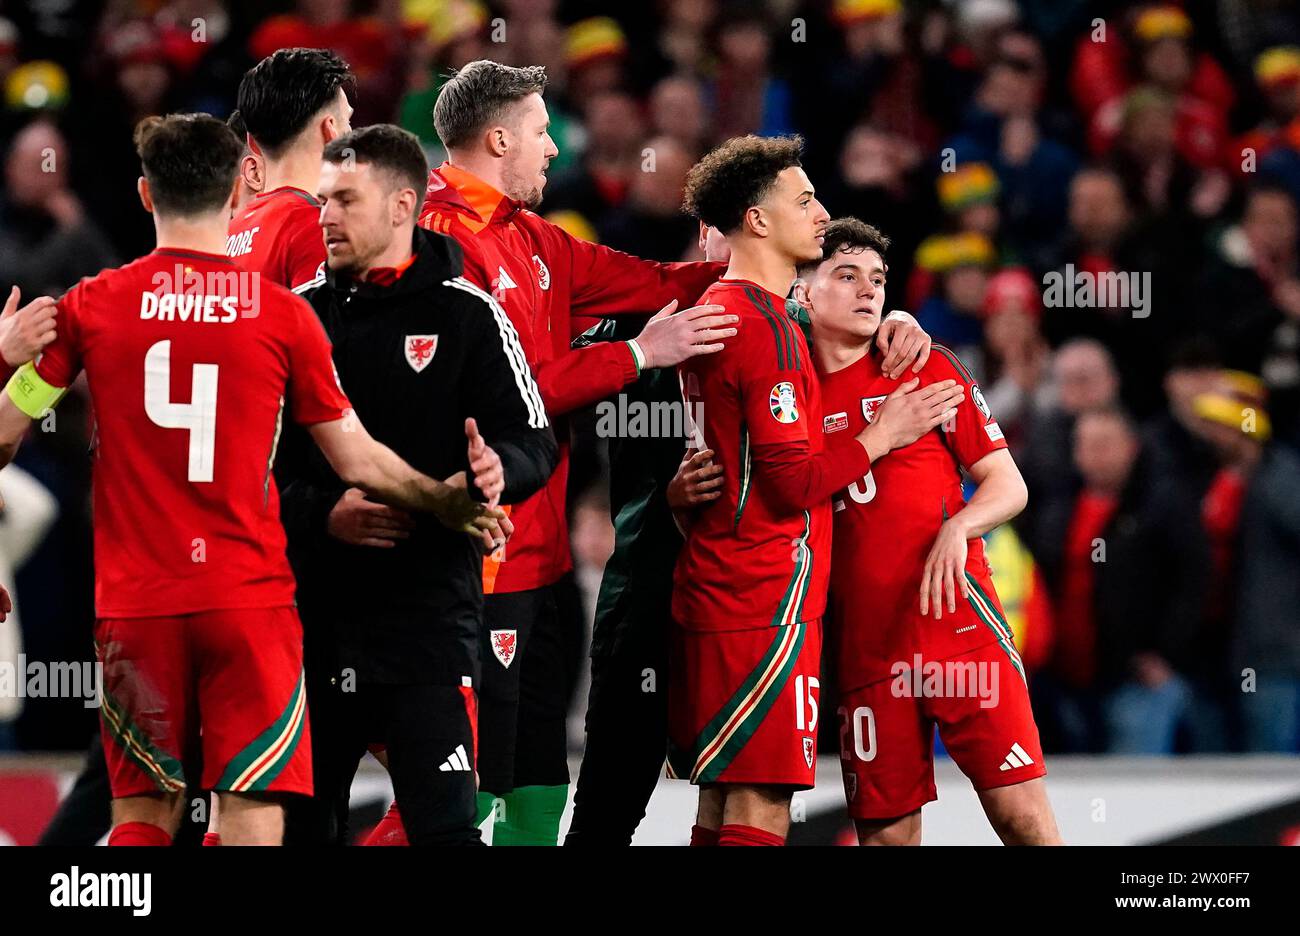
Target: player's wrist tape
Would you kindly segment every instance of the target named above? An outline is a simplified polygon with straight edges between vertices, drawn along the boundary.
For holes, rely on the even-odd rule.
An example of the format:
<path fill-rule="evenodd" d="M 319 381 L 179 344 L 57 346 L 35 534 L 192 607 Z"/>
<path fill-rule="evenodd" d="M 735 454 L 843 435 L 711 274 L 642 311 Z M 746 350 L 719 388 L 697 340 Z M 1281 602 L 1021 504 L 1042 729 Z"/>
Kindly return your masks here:
<path fill-rule="evenodd" d="M 634 359 L 637 374 L 638 378 L 645 366 L 645 355 L 638 343 L 634 338 L 626 341 Z"/>
<path fill-rule="evenodd" d="M 36 370 L 34 363 L 29 362 L 22 365 L 10 378 L 5 389 L 10 398 L 19 409 L 32 419 L 39 419 L 57 405 L 68 389 L 54 386 L 45 381 Z"/>

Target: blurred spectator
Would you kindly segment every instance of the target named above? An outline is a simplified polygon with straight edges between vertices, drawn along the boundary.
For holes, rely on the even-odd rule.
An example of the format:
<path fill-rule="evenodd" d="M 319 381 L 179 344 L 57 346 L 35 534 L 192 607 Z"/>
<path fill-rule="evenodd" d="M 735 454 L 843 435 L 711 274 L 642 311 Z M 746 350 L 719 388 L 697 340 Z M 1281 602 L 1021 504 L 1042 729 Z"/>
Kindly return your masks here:
<path fill-rule="evenodd" d="M 937 235 L 928 239 L 917 249 L 916 270 L 932 275 L 934 286 L 931 295 L 921 303 L 916 314 L 922 326 L 938 341 L 949 345 L 979 373 L 982 369 L 976 360 L 981 357 L 979 349 L 983 342 L 981 315 L 983 309 L 990 268 L 996 260 L 993 244 L 983 235 L 973 232 L 951 235 Z"/>
<path fill-rule="evenodd" d="M 1026 442 L 1017 454 L 1017 460 L 1029 490 L 1029 501 L 1035 508 L 1023 514 L 1020 521 L 1030 547 L 1041 557 L 1059 551 L 1061 544 L 1056 538 L 1061 521 L 1051 513 L 1076 492 L 1077 484 L 1072 455 L 1075 420 L 1085 411 L 1116 406 L 1119 399 L 1119 381 L 1112 357 L 1103 345 L 1091 339 L 1075 339 L 1062 346 L 1053 356 L 1050 367 L 1051 382 L 1045 393 L 1048 401 L 1032 412 L 1024 430 Z"/>
<path fill-rule="evenodd" d="M 1182 10 L 1172 5 L 1158 5 L 1139 10 L 1133 19 L 1130 36 L 1132 49 L 1132 84 L 1147 84 L 1163 92 L 1173 103 L 1176 145 L 1183 157 L 1194 166 L 1206 169 L 1220 167 L 1227 130 L 1227 117 L 1235 99 L 1235 94 L 1224 70 L 1205 53 L 1198 54 L 1192 46 L 1193 23 Z M 1092 128 L 1094 153 L 1101 154 L 1107 150 L 1119 126 L 1120 95 L 1114 95 L 1096 110 Z"/>
<path fill-rule="evenodd" d="M 1194 496 L 1202 498 L 1210 485 L 1218 468 L 1215 451 L 1206 437 L 1203 424 L 1195 409 L 1196 398 L 1217 386 L 1222 370 L 1222 359 L 1212 341 L 1199 337 L 1173 348 L 1163 381 L 1166 406 L 1148 425 L 1144 434 L 1144 444 L 1151 457 L 1154 471 L 1157 475 L 1180 479 Z"/>
<path fill-rule="evenodd" d="M 1184 670 L 1196 666 L 1202 596 L 1209 560 L 1194 500 L 1168 479 L 1153 477 L 1141 454 L 1137 431 L 1122 411 L 1113 407 L 1087 410 L 1078 417 L 1073 432 L 1073 460 L 1082 485 L 1065 510 L 1053 509 L 1055 548 L 1039 556 L 1055 598 L 1056 641 L 1053 674 L 1063 688 L 1062 699 L 1072 702 L 1057 719 L 1070 727 L 1064 733 L 1073 748 L 1086 750 L 1097 745 L 1096 703 L 1100 703 L 1106 749 L 1118 753 L 1173 753 L 1179 727 L 1189 727 L 1196 693 Z"/>
<path fill-rule="evenodd" d="M 282 48 L 323 48 L 335 51 L 348 62 L 356 78 L 355 125 L 362 126 L 391 118 L 392 103 L 400 98 L 404 74 L 404 48 L 395 4 L 381 4 L 379 10 L 388 10 L 391 20 L 359 13 L 363 5 L 352 0 L 296 0 L 294 12 L 268 18 L 254 31 L 249 41 L 248 49 L 254 63 Z"/>
<path fill-rule="evenodd" d="M 995 55 L 984 73 L 959 133 L 944 144 L 960 162 L 978 161 L 990 164 L 1002 186 L 1003 232 L 1011 247 L 1022 252 L 1055 235 L 1065 217 L 1067 182 L 1079 164 L 1075 152 L 1054 137 L 1053 121 L 1046 109 L 1046 66 L 1040 42 L 1028 32 L 1008 32 L 998 39 Z"/>
<path fill-rule="evenodd" d="M 1142 86 L 1127 94 L 1120 103 L 1118 139 L 1113 151 L 1113 162 L 1124 180 L 1131 199 L 1144 211 L 1157 218 L 1168 218 L 1180 224 L 1185 216 L 1191 219 L 1207 218 L 1221 210 L 1230 192 L 1228 177 L 1222 170 L 1197 166 L 1181 146 L 1177 133 L 1176 100 L 1159 87 Z"/>
<path fill-rule="evenodd" d="M 1227 367 L 1262 374 L 1271 394 L 1280 434 L 1296 441 L 1300 388 L 1300 225 L 1295 201 L 1287 190 L 1277 185 L 1259 184 L 1249 192 L 1239 224 L 1223 230 L 1200 279 L 1200 316 L 1203 329 L 1213 336 Z"/>
<path fill-rule="evenodd" d="M 1139 222 L 1119 175 L 1109 168 L 1096 167 L 1080 170 L 1070 182 L 1067 230 L 1056 245 L 1038 252 L 1043 268 L 1061 279 L 1068 290 L 1083 277 L 1094 283 L 1121 282 L 1125 288 L 1102 291 L 1099 287 L 1087 301 L 1049 302 L 1042 327 L 1049 342 L 1056 345 L 1076 337 L 1092 337 L 1106 346 L 1120 371 L 1126 405 L 1142 419 L 1154 413 L 1160 406 L 1160 363 L 1159 352 L 1196 329 L 1195 317 L 1185 297 L 1190 288 L 1185 256 L 1171 245 L 1159 222 Z"/>
<path fill-rule="evenodd" d="M 775 75 L 772 68 L 772 36 L 763 12 L 744 4 L 737 4 L 728 9 L 718 25 L 717 46 L 718 61 L 712 88 L 714 107 L 713 133 L 715 142 L 750 133 L 771 137 L 795 131 L 791 111 L 791 92 L 787 83 Z"/>
<path fill-rule="evenodd" d="M 580 105 L 594 95 L 625 90 L 625 65 L 628 49 L 627 39 L 617 21 L 610 17 L 601 16 L 583 20 L 569 27 L 565 37 L 565 60 L 568 76 L 567 90 L 570 101 Z"/>
<path fill-rule="evenodd" d="M 983 235 L 991 241 L 997 243 L 1000 224 L 1000 212 L 998 206 L 1000 185 L 996 174 L 988 163 L 972 162 L 958 166 L 951 172 L 940 173 L 936 185 L 941 207 L 952 218 L 956 231 L 972 231 Z"/>
<path fill-rule="evenodd" d="M 852 126 L 862 121 L 898 139 L 899 143 L 924 152 L 936 148 L 941 130 L 928 108 L 916 106 L 939 80 L 907 29 L 906 16 L 900 0 L 835 0 L 830 5 L 829 31 L 838 38 L 841 46 L 834 54 L 823 55 L 815 67 L 795 75 L 795 89 L 802 126 L 817 128 L 809 139 L 808 160 L 816 169 L 829 168 L 836 150 Z"/>
<path fill-rule="evenodd" d="M 707 150 L 710 135 L 709 118 L 702 88 L 697 80 L 683 76 L 670 76 L 657 83 L 650 96 L 649 102 L 651 127 L 656 135 L 672 137 L 698 158 Z"/>
<path fill-rule="evenodd" d="M 626 202 L 622 207 L 609 213 L 600 227 L 600 241 L 606 245 L 653 259 L 667 262 L 681 260 L 698 236 L 697 222 L 680 211 L 686 176 L 696 160 L 692 152 L 676 140 L 668 137 L 658 137 L 647 142 L 641 168 L 633 177 Z"/>
<path fill-rule="evenodd" d="M 173 76 L 157 33 L 148 22 L 132 18 L 106 31 L 99 43 L 99 54 L 94 62 L 95 80 L 87 101 L 80 102 L 83 119 L 67 123 L 72 151 L 93 154 L 93 158 L 76 161 L 74 183 L 85 200 L 86 206 L 105 233 L 119 256 L 138 256 L 153 248 L 154 232 L 151 217 L 142 209 L 133 181 L 139 174 L 139 159 L 133 143 L 133 130 L 143 117 L 175 110 Z"/>
<path fill-rule="evenodd" d="M 1300 202 L 1300 46 L 1284 46 L 1270 49 L 1260 55 L 1255 64 L 1254 73 L 1260 89 L 1266 97 L 1268 109 L 1264 121 L 1239 140 L 1228 158 L 1243 174 L 1257 167 L 1261 175 L 1287 187 L 1296 201 Z"/>
<path fill-rule="evenodd" d="M 1024 444 L 1026 431 L 1033 415 L 1046 405 L 1046 377 L 1051 354 L 1040 328 L 1042 309 L 1038 285 L 1028 271 L 1022 268 L 1007 268 L 993 275 L 988 282 L 983 309 L 986 358 L 981 378 L 988 407 L 995 413 L 1013 452 L 1019 452 Z"/>
<path fill-rule="evenodd" d="M 623 206 L 635 178 L 642 173 L 645 126 L 637 100 L 622 91 L 602 91 L 583 101 L 583 119 L 588 132 L 587 147 L 577 164 L 556 178 L 547 188 L 545 205 L 549 211 L 572 210 L 582 214 L 600 230 L 612 214 Z"/>
<path fill-rule="evenodd" d="M 914 312 L 929 290 L 928 277 L 924 290 L 912 291 L 913 260 L 920 242 L 935 227 L 937 211 L 929 194 L 917 181 L 923 158 L 922 150 L 904 140 L 865 125 L 858 125 L 849 132 L 836 163 L 826 179 L 817 178 L 816 184 L 823 203 L 834 217 L 850 216 L 869 221 L 892 238 L 888 266 L 889 279 L 909 310 Z"/>
<path fill-rule="evenodd" d="M 950 234 L 975 236 L 954 238 L 938 234 L 925 242 L 925 255 L 928 259 L 912 268 L 906 286 L 909 305 L 916 307 L 939 290 L 937 276 L 941 271 L 929 257 L 942 263 L 943 253 L 951 249 L 941 245 L 967 241 L 974 244 L 977 240 L 987 242 L 994 254 L 994 263 L 999 259 L 999 232 L 1001 217 L 998 201 L 1000 188 L 996 175 L 987 163 L 974 162 L 958 165 L 950 171 L 940 171 L 935 186 L 939 205 L 945 214 L 941 222 Z"/>
<path fill-rule="evenodd" d="M 0 130 L 8 140 L 32 119 L 39 116 L 55 117 L 68 105 L 70 84 L 68 75 L 57 63 L 49 61 L 33 61 L 17 66 L 8 73 L 4 86 L 5 106 L 0 122 Z"/>
<path fill-rule="evenodd" d="M 1271 438 L 1262 384 L 1250 375 L 1225 373 L 1216 387 L 1195 397 L 1195 410 L 1224 465 L 1212 491 L 1219 503 L 1207 499 L 1206 519 L 1212 532 L 1234 534 L 1222 547 L 1233 551 L 1219 560 L 1231 563 L 1229 574 L 1213 580 L 1225 604 L 1220 610 L 1224 622 L 1236 618 L 1228 657 L 1233 672 L 1224 675 L 1239 701 L 1243 748 L 1250 752 L 1296 753 L 1300 748 L 1300 581 L 1294 571 L 1300 564 L 1300 503 L 1295 494 L 1296 479 L 1300 477 L 1300 452 Z"/>
<path fill-rule="evenodd" d="M 398 124 L 417 135 L 429 150 L 440 146 L 432 120 L 432 110 L 443 81 L 443 72 L 452 72 L 474 60 L 488 56 L 488 9 L 476 0 L 440 0 L 430 3 L 410 3 L 405 6 L 405 26 L 410 37 L 407 87 L 398 107 Z"/>
<path fill-rule="evenodd" d="M 666 0 L 662 3 L 663 17 L 654 46 L 655 55 L 653 65 L 658 74 L 673 73 L 691 76 L 701 76 L 705 73 L 710 55 L 707 38 L 713 33 L 719 14 L 717 0 Z"/>
<path fill-rule="evenodd" d="M 9 465 L 0 475 L 0 497 L 4 501 L 0 513 L 0 585 L 8 590 L 14 602 L 14 608 L 4 622 L 0 622 L 0 665 L 12 666 L 19 679 L 25 678 L 25 668 L 18 664 L 22 646 L 19 612 L 21 607 L 15 584 L 15 572 L 26 562 L 45 536 L 57 514 L 57 505 L 52 495 L 34 478 L 16 465 Z M 22 709 L 22 697 L 0 694 L 0 753 L 15 746 L 14 722 Z"/>
<path fill-rule="evenodd" d="M 5 190 L 0 206 L 0 283 L 6 295 L 10 285 L 18 285 L 27 301 L 40 295 L 58 296 L 80 279 L 117 263 L 107 239 L 87 216 L 79 198 L 69 187 L 69 149 L 62 135 L 52 123 L 44 119 L 31 123 L 14 138 L 5 160 Z"/>

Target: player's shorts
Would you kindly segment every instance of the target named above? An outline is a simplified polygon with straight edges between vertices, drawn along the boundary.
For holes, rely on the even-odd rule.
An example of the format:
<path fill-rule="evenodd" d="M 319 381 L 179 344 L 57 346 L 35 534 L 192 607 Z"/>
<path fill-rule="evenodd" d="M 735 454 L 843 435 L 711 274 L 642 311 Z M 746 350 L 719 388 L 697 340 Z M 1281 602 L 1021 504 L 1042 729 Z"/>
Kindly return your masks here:
<path fill-rule="evenodd" d="M 849 814 L 855 819 L 888 819 L 906 815 L 937 798 L 933 771 L 934 733 L 936 726 L 946 749 L 978 791 L 1006 786 L 1043 776 L 1046 770 L 1027 688 L 1021 672 L 1001 645 L 995 642 L 940 663 L 923 663 L 919 676 L 912 671 L 843 693 L 839 710 L 841 763 Z"/>
<path fill-rule="evenodd" d="M 101 729 L 113 797 L 153 793 L 180 793 L 188 785 L 230 793 L 312 793 L 311 748 L 302 658 L 302 629 L 294 607 L 220 610 L 177 616 L 98 620 L 95 630 L 98 657 L 103 666 Z M 182 757 L 194 749 L 202 752 L 202 778 L 184 776 Z"/>
<path fill-rule="evenodd" d="M 785 626 L 729 631 L 687 629 L 675 623 L 672 628 L 669 697 L 669 773 L 697 784 L 734 783 L 811 788 L 814 784 L 822 627 L 819 619 Z"/>

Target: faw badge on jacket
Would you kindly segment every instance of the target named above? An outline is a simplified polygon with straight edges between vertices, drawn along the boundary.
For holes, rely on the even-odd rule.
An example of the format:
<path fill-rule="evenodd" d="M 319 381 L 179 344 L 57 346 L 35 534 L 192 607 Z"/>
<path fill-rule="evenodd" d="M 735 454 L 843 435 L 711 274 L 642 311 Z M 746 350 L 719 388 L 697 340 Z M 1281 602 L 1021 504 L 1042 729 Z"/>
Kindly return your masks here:
<path fill-rule="evenodd" d="M 494 654 L 504 667 L 509 668 L 515 656 L 517 637 L 517 631 L 513 629 L 494 629 L 490 631 L 491 647 Z"/>
<path fill-rule="evenodd" d="M 438 343 L 438 335 L 406 335 L 404 349 L 406 361 L 417 374 L 427 367 L 436 352 Z"/>

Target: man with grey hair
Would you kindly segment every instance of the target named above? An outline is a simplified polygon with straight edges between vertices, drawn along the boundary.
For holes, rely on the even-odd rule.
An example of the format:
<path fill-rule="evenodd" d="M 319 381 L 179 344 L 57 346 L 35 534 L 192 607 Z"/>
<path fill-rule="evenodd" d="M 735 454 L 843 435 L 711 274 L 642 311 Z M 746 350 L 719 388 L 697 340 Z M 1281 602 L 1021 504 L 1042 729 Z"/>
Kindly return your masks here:
<path fill-rule="evenodd" d="M 468 64 L 445 84 L 434 108 L 434 124 L 450 158 L 430 174 L 420 224 L 458 240 L 464 252 L 464 277 L 491 294 L 515 325 L 550 418 L 555 420 L 625 388 L 644 368 L 672 366 L 691 356 L 718 351 L 736 332 L 734 319 L 711 307 L 685 309 L 723 272 L 720 263 L 655 263 L 580 240 L 535 214 L 557 149 L 548 132 L 549 119 L 542 96 L 547 80 L 542 66 L 516 68 L 481 59 Z M 517 533 L 508 545 L 485 560 L 484 674 L 480 699 L 480 819 L 494 813 L 494 844 L 556 844 L 568 783 L 565 717 L 580 657 L 581 627 L 567 531 L 565 496 L 568 473 L 567 427 L 557 424 L 561 460 L 547 487 L 512 510 Z M 570 350 L 570 340 L 586 326 L 570 324 L 573 318 L 662 309 L 634 339 Z"/>

